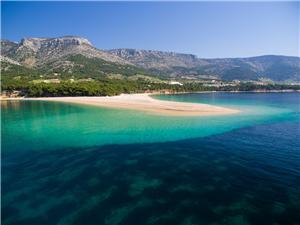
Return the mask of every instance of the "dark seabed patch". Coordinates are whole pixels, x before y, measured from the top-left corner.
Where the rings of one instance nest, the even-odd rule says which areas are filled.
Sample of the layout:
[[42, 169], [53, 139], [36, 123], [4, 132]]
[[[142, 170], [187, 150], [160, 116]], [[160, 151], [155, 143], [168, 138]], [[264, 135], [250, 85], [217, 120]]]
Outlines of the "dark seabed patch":
[[105, 224], [109, 225], [174, 224], [190, 225], [195, 224], [220, 224], [237, 225], [257, 224], [266, 225], [285, 224], [300, 224], [300, 155], [299, 126], [298, 121], [256, 126], [240, 129], [220, 135], [182, 141], [149, 144], [111, 145], [101, 147], [87, 148], [62, 149], [50, 151], [28, 151], [2, 152], [2, 220], [4, 225], [27, 225], [78, 224], [82, 225]]

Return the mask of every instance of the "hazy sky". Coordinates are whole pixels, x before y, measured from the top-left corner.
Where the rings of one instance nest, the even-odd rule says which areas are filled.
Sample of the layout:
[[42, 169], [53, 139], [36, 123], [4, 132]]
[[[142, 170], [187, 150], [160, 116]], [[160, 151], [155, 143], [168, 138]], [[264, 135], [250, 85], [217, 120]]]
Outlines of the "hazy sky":
[[299, 55], [299, 2], [207, 2], [192, 2], [188, 3], [180, 2], [57, 2], [2, 2], [1, 7], [2, 38], [17, 41], [24, 37], [54, 37], [68, 35], [82, 36], [90, 40], [96, 47], [105, 49], [116, 48], [132, 48], [171, 51], [196, 54], [200, 57], [241, 57], [268, 54], [293, 55]]

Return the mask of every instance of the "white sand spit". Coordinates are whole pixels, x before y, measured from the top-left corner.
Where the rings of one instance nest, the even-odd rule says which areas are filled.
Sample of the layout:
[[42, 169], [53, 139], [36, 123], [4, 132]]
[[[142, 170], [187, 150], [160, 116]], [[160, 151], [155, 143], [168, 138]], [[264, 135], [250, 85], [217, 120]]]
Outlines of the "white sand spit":
[[97, 106], [102, 107], [115, 108], [130, 109], [143, 111], [155, 114], [174, 116], [201, 116], [222, 115], [238, 113], [240, 111], [238, 110], [205, 104], [190, 103], [158, 100], [151, 97], [150, 94], [121, 94], [123, 95], [108, 97], [60, 97], [38, 98], [26, 98], [22, 100], [33, 100], [50, 101], [72, 103], [80, 104]]

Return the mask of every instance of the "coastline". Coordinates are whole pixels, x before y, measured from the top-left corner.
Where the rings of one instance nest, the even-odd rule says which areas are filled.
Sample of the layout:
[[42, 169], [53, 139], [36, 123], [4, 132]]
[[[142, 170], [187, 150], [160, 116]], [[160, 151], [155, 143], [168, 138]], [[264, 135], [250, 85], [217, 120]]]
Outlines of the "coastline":
[[168, 101], [159, 100], [149, 97], [154, 94], [122, 94], [118, 96], [106, 97], [64, 97], [22, 98], [18, 98], [6, 99], [9, 100], [20, 100], [24, 101], [28, 100], [41, 101], [45, 101], [60, 102], [94, 106], [110, 108], [127, 109], [142, 111], [153, 114], [169, 116], [209, 116], [228, 115], [237, 113], [241, 112], [239, 110], [216, 106], [205, 104], [191, 103]]
[[182, 91], [175, 92], [165, 93], [155, 92], [149, 94], [153, 95], [160, 94], [168, 95], [185, 94], [199, 94], [204, 93], [202, 94], [209, 93], [300, 93], [300, 90], [293, 90], [288, 89], [284, 90], [259, 90], [241, 91], [224, 91], [226, 90], [218, 91], [191, 91], [181, 92]]

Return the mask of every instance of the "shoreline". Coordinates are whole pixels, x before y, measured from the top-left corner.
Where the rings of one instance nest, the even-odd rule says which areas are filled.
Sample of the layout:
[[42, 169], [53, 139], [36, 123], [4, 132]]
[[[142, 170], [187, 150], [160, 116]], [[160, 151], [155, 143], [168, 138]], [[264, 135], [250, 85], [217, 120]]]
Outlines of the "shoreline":
[[46, 101], [59, 102], [70, 103], [95, 106], [108, 108], [125, 109], [143, 111], [152, 114], [170, 116], [208, 116], [229, 115], [241, 112], [239, 110], [222, 107], [206, 104], [190, 103], [170, 101], [158, 100], [150, 97], [156, 94], [148, 94], [122, 94], [118, 96], [106, 97], [53, 97], [31, 98], [18, 98], [6, 99], [9, 100], [20, 100], [25, 101], [29, 100], [38, 101]]
[[241, 91], [194, 91], [180, 92], [164, 93], [154, 92], [149, 94], [154, 95], [160, 94], [167, 95], [186, 94], [199, 94], [204, 93], [202, 94], [209, 93], [300, 93], [300, 90], [291, 90], [288, 89], [284, 90], [259, 90]]
[[[204, 93], [202, 94], [209, 93], [300, 93], [300, 90], [293, 90], [288, 89], [284, 90], [260, 90], [240, 91], [200, 91], [174, 92], [163, 92], [157, 91], [141, 93], [121, 94], [122, 95], [135, 95], [139, 94], [156, 95], [167, 95], [186, 94], [199, 94]], [[16, 100], [29, 99], [34, 99], [39, 98], [39, 99], [43, 98], [45, 99], [49, 98], [53, 98], [76, 97], [109, 97], [107, 96], [67, 96], [47, 97], [25, 97], [27, 96], [13, 97], [5, 96], [1, 95], [0, 97], [0, 101], [5, 100]], [[111, 97], [119, 96], [121, 95], [116, 95], [114, 96], [108, 96]]]

